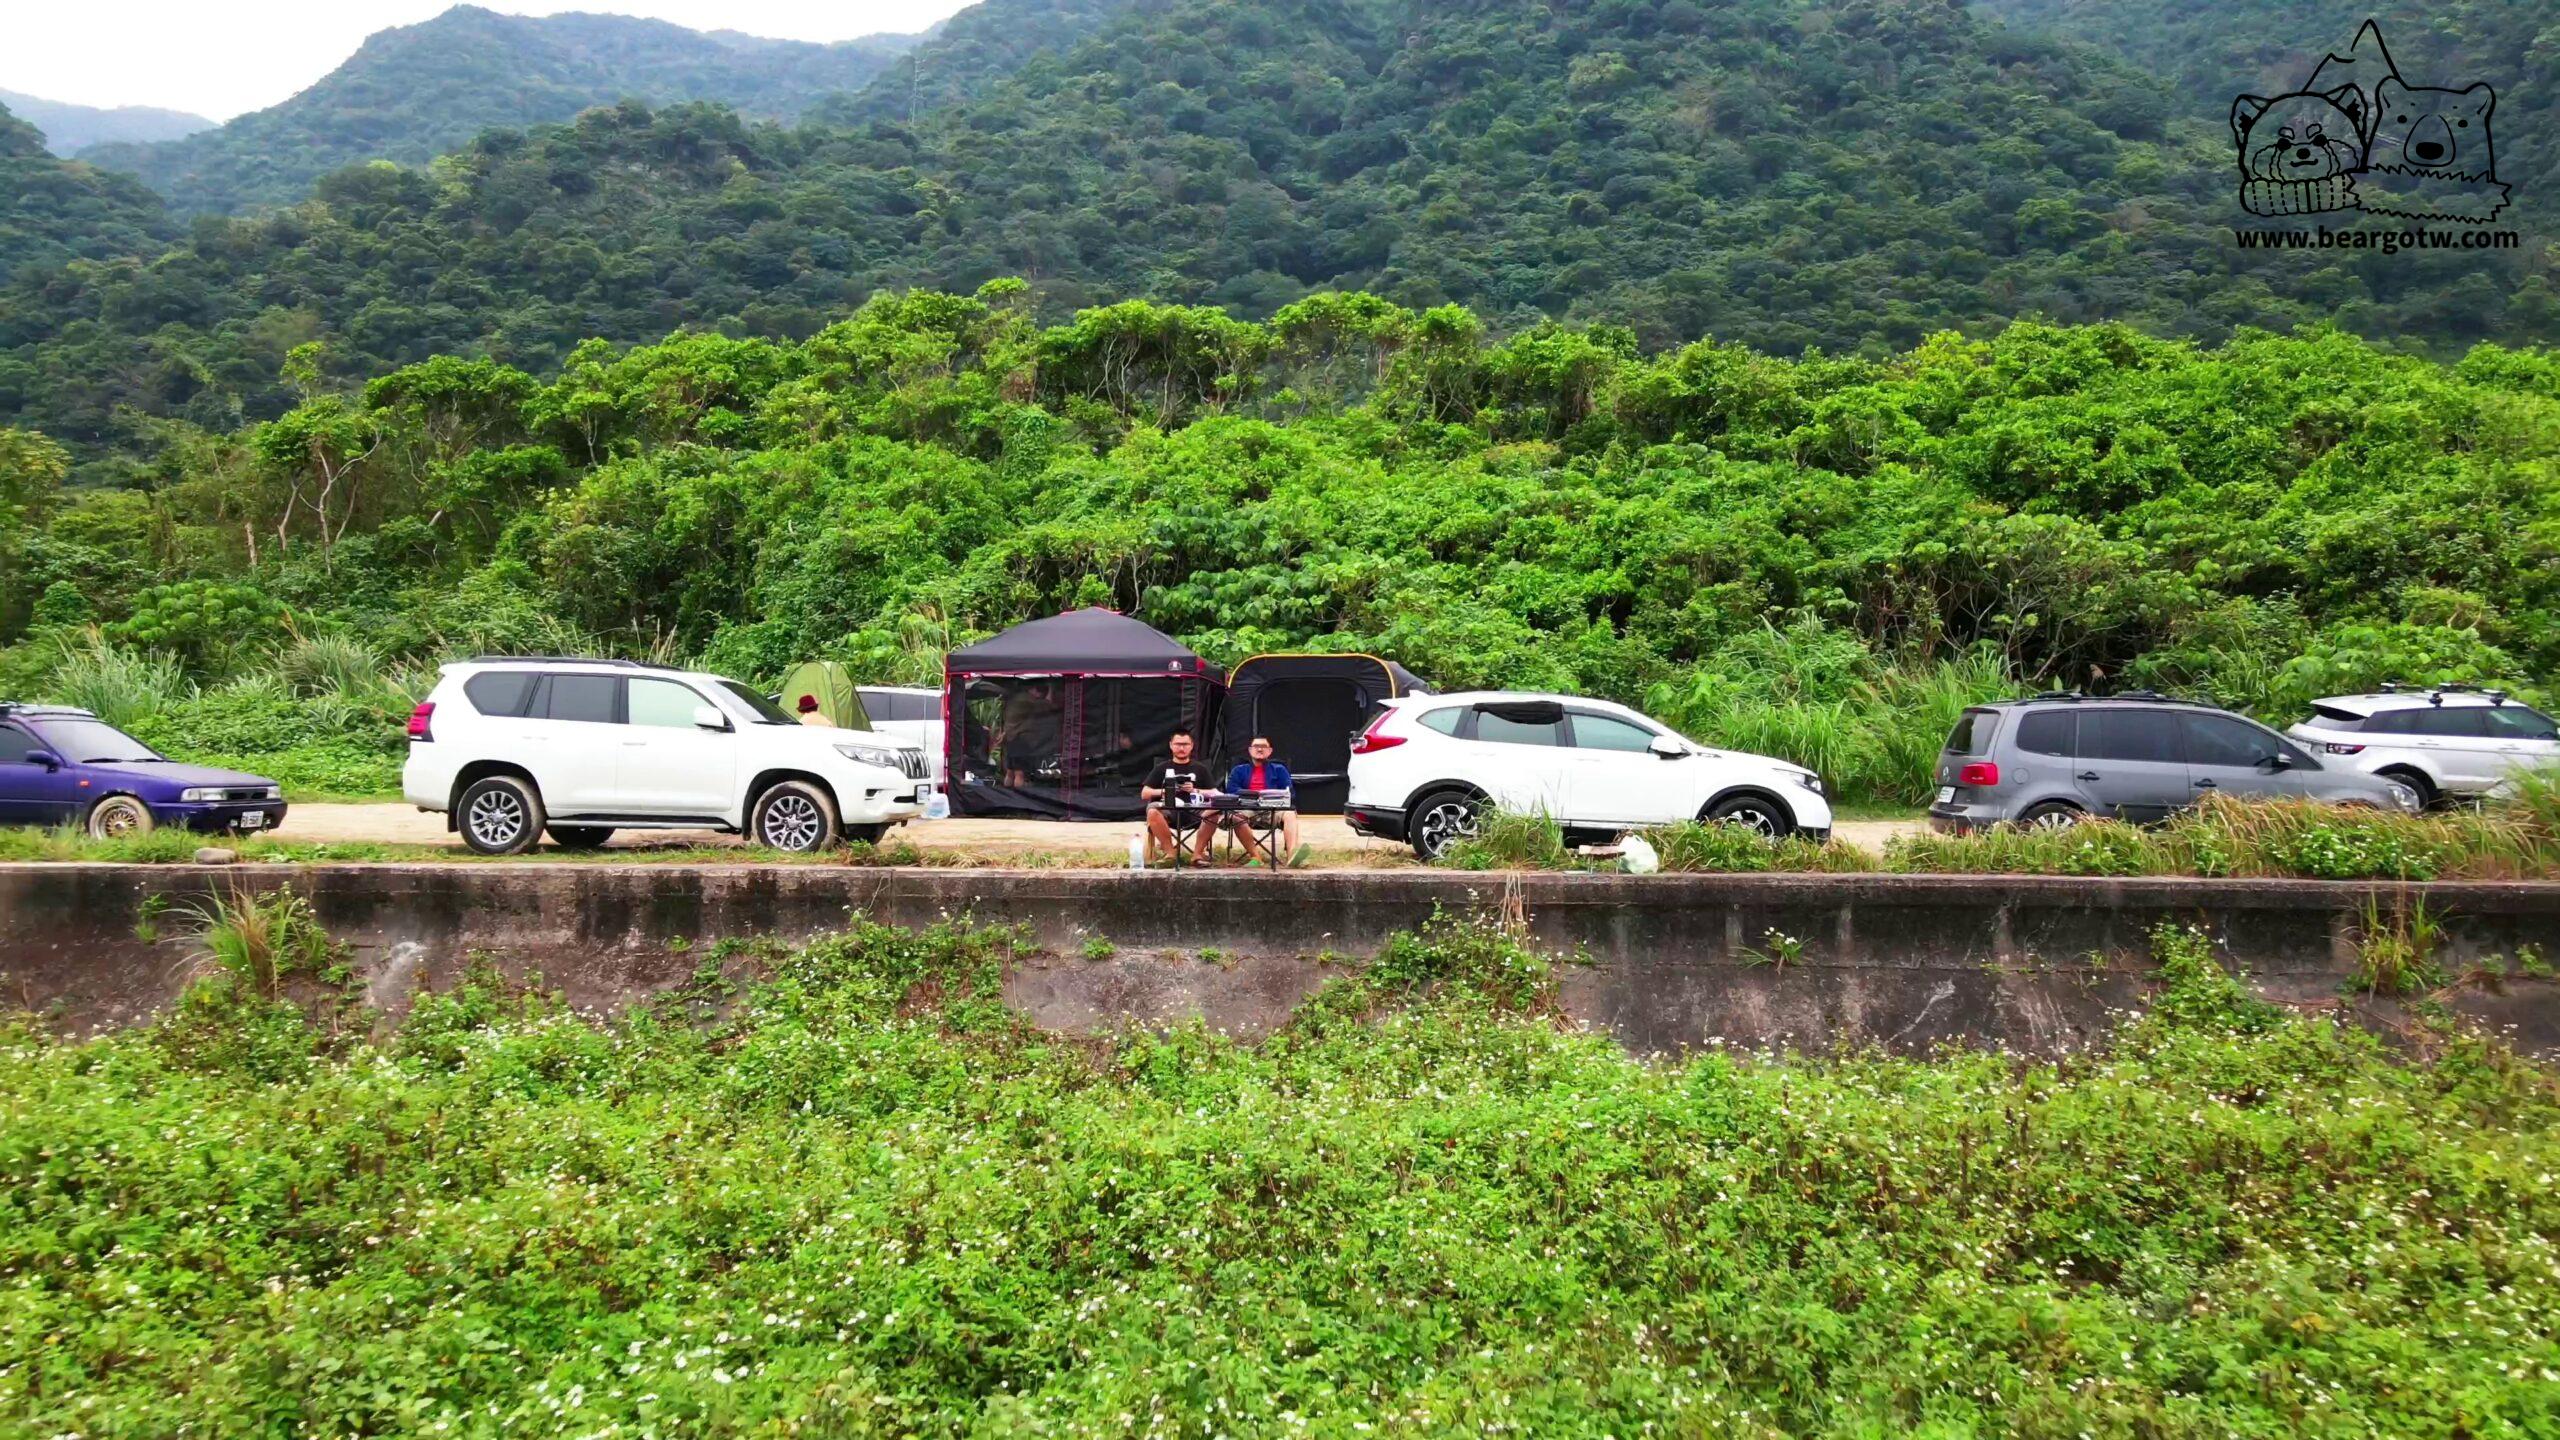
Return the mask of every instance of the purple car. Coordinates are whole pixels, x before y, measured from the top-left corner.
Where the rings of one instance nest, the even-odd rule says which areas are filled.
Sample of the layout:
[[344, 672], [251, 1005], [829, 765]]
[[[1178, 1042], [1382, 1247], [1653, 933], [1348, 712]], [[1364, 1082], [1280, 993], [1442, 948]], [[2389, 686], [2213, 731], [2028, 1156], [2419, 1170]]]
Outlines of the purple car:
[[174, 763], [90, 713], [76, 708], [0, 705], [0, 824], [79, 825], [92, 837], [111, 838], [169, 825], [205, 833], [275, 829], [287, 813], [280, 786], [269, 778]]

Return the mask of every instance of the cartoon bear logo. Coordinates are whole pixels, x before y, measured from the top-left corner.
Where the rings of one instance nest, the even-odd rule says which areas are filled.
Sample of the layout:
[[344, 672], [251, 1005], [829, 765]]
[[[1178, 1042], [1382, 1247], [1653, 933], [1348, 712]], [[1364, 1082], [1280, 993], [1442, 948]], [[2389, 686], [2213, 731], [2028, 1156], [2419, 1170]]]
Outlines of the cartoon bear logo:
[[2327, 54], [2301, 91], [2273, 97], [2243, 95], [2233, 103], [2231, 123], [2239, 154], [2242, 206], [2253, 214], [2273, 217], [2351, 210], [2413, 219], [2485, 224], [2502, 211], [2511, 188], [2495, 178], [2490, 122], [2496, 99], [2490, 85], [2476, 83], [2462, 89], [2413, 87], [2402, 79], [2374, 20], [2366, 20], [2347, 55]]
[[2313, 213], [2355, 208], [2353, 172], [2363, 169], [2364, 99], [2351, 84], [2320, 94], [2304, 92], [2274, 97], [2242, 96], [2235, 100], [2230, 117], [2243, 173], [2242, 204], [2253, 213], [2269, 216]]
[[2476, 83], [2461, 91], [2405, 86], [2395, 76], [2383, 80], [2377, 90], [2377, 120], [2370, 149], [2370, 164], [2402, 166], [2412, 172], [2480, 180], [2494, 177], [2494, 159], [2489, 122], [2496, 98], [2490, 86]]

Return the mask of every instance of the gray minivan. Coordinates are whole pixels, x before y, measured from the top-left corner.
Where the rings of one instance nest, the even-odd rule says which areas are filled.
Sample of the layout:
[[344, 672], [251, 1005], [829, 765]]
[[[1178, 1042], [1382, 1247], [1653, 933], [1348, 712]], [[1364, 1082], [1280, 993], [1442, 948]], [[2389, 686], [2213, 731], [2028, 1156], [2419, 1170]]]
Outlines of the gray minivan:
[[2061, 693], [1971, 707], [1959, 717], [1939, 758], [1930, 821], [1934, 829], [1958, 833], [1999, 824], [2066, 825], [2090, 816], [2143, 823], [2158, 821], [2208, 794], [2317, 800], [2415, 813], [2420, 807], [2416, 793], [2400, 782], [2324, 765], [2310, 750], [2251, 720], [2216, 707], [2138, 692], [2103, 698]]

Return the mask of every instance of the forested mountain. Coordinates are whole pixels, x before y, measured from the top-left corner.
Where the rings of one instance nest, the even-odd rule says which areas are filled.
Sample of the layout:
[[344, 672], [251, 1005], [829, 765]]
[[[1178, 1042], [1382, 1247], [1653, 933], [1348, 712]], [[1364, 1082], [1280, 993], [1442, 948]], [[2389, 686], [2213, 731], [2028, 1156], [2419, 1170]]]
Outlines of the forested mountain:
[[910, 39], [886, 35], [825, 46], [696, 31], [658, 21], [594, 13], [522, 18], [459, 5], [430, 21], [377, 33], [342, 66], [290, 100], [197, 135], [156, 144], [96, 146], [81, 158], [139, 175], [181, 214], [289, 204], [304, 199], [314, 178], [351, 163], [383, 159], [418, 165], [460, 146], [485, 130], [566, 121], [583, 109], [635, 97], [655, 103], [716, 99], [754, 117], [791, 119], [820, 97], [861, 87], [881, 72]]
[[2349, 9], [2310, 0], [2272, 0], [2243, 4], [2205, 3], [2201, 0], [1974, 0], [1979, 7], [2018, 27], [2090, 44], [2158, 76], [2186, 115], [2218, 121], [2240, 94], [2276, 95], [2300, 88], [2327, 54], [2346, 54], [2363, 19], [2374, 18], [2404, 81], [2415, 86], [2460, 89], [2478, 81], [2492, 85], [2497, 97], [2494, 118], [2498, 173], [2515, 187], [2515, 201], [2528, 216], [2560, 214], [2560, 29], [2546, 0], [2455, 0], [2434, 4], [2386, 0]]
[[158, 249], [177, 233], [156, 196], [128, 176], [105, 172], [81, 162], [65, 160], [49, 152], [39, 131], [0, 105], [0, 284], [20, 270], [48, 270], [74, 258], [145, 255]]
[[[355, 379], [438, 353], [480, 353], [539, 369], [588, 337], [639, 341], [688, 324], [787, 338], [811, 334], [883, 286], [962, 287], [1021, 273], [1045, 316], [1123, 294], [1219, 304], [1259, 317], [1315, 290], [1364, 287], [1415, 307], [1462, 300], [1508, 330], [1550, 315], [1624, 320], [1647, 345], [1708, 332], [1777, 352], [1891, 350], [1945, 326], [1989, 330], [2020, 316], [2125, 320], [2161, 333], [2205, 335], [2321, 319], [2438, 350], [2553, 333], [2550, 258], [2539, 251], [2268, 256], [2231, 247], [2230, 136], [2222, 121], [2174, 132], [2157, 82], [2061, 42], [2021, 37], [1944, 0], [1756, 0], [1710, 8], [1679, 0], [1559, 7], [1365, 0], [1166, 0], [1096, 15], [1035, 0], [996, 0], [981, 24], [1020, 11], [1099, 31], [1007, 70], [988, 52], [960, 101], [899, 117], [778, 130], [706, 108], [595, 110], [564, 129], [486, 134], [424, 173], [354, 169], [323, 180], [310, 202], [269, 218], [206, 224], [166, 257], [22, 278], [0, 306], [0, 420], [41, 428], [93, 455], [125, 433], [117, 407], [222, 426], [279, 411], [284, 351], [321, 338], [332, 374]], [[893, 71], [864, 103], [917, 83]]]
[[57, 102], [0, 88], [0, 104], [43, 133], [50, 152], [67, 157], [87, 146], [112, 141], [150, 142], [173, 139], [214, 127], [215, 121], [185, 112], [146, 106], [95, 107]]

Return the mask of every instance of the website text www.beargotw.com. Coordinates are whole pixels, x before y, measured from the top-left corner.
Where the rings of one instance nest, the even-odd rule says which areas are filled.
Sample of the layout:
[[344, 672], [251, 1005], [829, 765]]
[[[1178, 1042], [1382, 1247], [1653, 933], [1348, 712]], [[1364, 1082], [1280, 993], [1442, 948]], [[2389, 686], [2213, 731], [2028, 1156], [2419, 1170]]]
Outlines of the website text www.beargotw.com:
[[2389, 256], [2405, 250], [2484, 250], [2521, 248], [2520, 231], [2445, 228], [2333, 229], [2325, 225], [2307, 228], [2271, 227], [2233, 230], [2234, 242], [2243, 249], [2322, 250], [2373, 250]]

